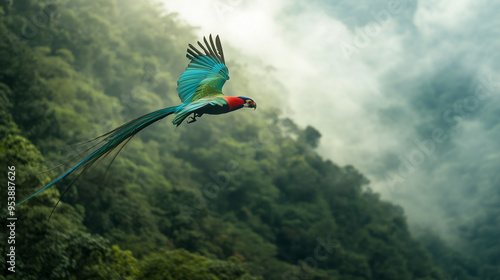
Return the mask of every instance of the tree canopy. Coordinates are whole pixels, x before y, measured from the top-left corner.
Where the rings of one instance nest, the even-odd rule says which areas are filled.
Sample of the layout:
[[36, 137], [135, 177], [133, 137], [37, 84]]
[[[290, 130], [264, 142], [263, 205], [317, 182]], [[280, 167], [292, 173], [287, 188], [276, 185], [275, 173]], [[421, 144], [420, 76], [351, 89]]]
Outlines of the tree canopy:
[[[479, 272], [474, 262], [448, 247], [438, 238], [426, 238], [426, 247], [410, 235], [402, 208], [382, 200], [370, 190], [368, 180], [352, 166], [340, 166], [321, 157], [315, 150], [322, 134], [312, 126], [302, 128], [281, 114], [274, 101], [280, 98], [274, 81], [263, 81], [239, 63], [235, 52], [226, 55], [231, 77], [224, 90], [230, 94], [251, 96], [260, 105], [257, 112], [244, 111], [218, 116], [205, 116], [196, 123], [175, 128], [166, 120], [144, 130], [127, 145], [106, 173], [110, 158], [75, 182], [62, 199], [51, 220], [47, 219], [69, 180], [41, 193], [17, 209], [16, 274], [5, 274], [1, 279], [315, 279], [446, 279], [460, 273], [462, 279], [480, 279], [480, 275], [493, 275], [493, 266]], [[130, 119], [161, 108], [179, 104], [175, 81], [188, 63], [184, 52], [187, 44], [197, 40], [192, 27], [185, 25], [165, 7], [149, 2], [125, 1], [0, 1], [0, 167], [6, 171], [8, 166], [15, 165], [18, 170], [16, 194], [18, 201], [45, 185], [69, 164], [48, 173], [41, 172], [75, 157], [86, 148], [85, 144], [70, 146], [102, 134]], [[469, 231], [471, 242], [485, 248], [493, 230], [483, 227], [481, 231]], [[448, 255], [455, 255], [455, 270], [447, 269], [440, 259]], [[498, 250], [492, 249], [482, 257], [498, 260]], [[3, 230], [0, 242], [4, 254], [7, 249], [6, 234]], [[6, 209], [6, 193], [2, 191], [0, 205]], [[7, 263], [1, 262], [0, 267], [6, 273]], [[1, 219], [2, 228], [6, 228], [7, 220]], [[249, 84], [261, 81], [258, 88]]]

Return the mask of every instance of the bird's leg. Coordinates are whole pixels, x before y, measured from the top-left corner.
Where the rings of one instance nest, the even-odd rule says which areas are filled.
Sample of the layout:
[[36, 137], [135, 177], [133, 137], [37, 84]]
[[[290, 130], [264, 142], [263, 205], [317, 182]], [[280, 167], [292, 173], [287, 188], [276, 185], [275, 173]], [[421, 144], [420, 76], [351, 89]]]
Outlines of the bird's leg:
[[189, 117], [189, 118], [187, 122], [189, 124], [195, 122], [196, 122], [196, 113], [194, 113], [193, 116]]
[[196, 117], [200, 117], [204, 114], [200, 113], [193, 113], [193, 116], [189, 118], [190, 119], [186, 122], [189, 124], [195, 122], [196, 122]]

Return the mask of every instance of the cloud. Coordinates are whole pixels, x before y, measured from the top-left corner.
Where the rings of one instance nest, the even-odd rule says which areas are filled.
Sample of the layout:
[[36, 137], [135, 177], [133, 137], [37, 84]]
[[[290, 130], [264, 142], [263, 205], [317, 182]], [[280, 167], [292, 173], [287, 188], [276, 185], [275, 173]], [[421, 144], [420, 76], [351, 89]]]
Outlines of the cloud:
[[[485, 78], [490, 76], [496, 86], [500, 80], [498, 51], [500, 42], [498, 23], [495, 14], [500, 5], [484, 1], [392, 1], [292, 1], [247, 1], [239, 0], [183, 1], [165, 0], [167, 8], [178, 13], [189, 23], [200, 27], [198, 34], [218, 33], [223, 41], [274, 67], [276, 76], [286, 88], [285, 95], [291, 109], [284, 112], [301, 125], [312, 125], [321, 131], [322, 137], [319, 149], [322, 155], [340, 164], [353, 164], [371, 179], [371, 187], [382, 194], [383, 198], [402, 204], [413, 225], [438, 225], [442, 232], [453, 232], [459, 221], [464, 221], [468, 210], [476, 208], [484, 197], [481, 189], [499, 183], [497, 172], [500, 158], [498, 143], [500, 133], [499, 87], [484, 100], [474, 99], [475, 92]], [[403, 181], [393, 186], [387, 183], [387, 174], [398, 172], [402, 158], [418, 157], [419, 152], [424, 158]], [[443, 143], [434, 142], [435, 150], [427, 155], [418, 144], [425, 140], [433, 141], [432, 134], [437, 128], [448, 137]], [[456, 106], [469, 106], [468, 116], [462, 116]]]

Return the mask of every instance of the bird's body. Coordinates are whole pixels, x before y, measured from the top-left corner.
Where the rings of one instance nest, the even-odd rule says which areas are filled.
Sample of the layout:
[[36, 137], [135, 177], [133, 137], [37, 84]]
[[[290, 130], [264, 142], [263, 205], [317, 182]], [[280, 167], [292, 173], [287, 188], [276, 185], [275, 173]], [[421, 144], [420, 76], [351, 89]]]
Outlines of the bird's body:
[[177, 83], [177, 90], [180, 98], [183, 103], [177, 106], [161, 109], [150, 113], [133, 120], [93, 140], [95, 144], [88, 151], [88, 155], [75, 166], [41, 189], [20, 202], [16, 206], [59, 182], [77, 170], [81, 171], [75, 179], [93, 165], [119, 147], [117, 154], [125, 144], [126, 145], [131, 138], [144, 128], [172, 114], [176, 115], [172, 121], [174, 125], [179, 126], [189, 115], [194, 115], [188, 120], [188, 124], [194, 122], [204, 114], [224, 114], [245, 107], [256, 108], [256, 104], [251, 98], [226, 96], [222, 92], [223, 85], [229, 78], [220, 40], [217, 35], [214, 43], [211, 35], [208, 40], [203, 37], [205, 45], [198, 43], [204, 54], [189, 43], [187, 58], [191, 60], [187, 68], [181, 75]]

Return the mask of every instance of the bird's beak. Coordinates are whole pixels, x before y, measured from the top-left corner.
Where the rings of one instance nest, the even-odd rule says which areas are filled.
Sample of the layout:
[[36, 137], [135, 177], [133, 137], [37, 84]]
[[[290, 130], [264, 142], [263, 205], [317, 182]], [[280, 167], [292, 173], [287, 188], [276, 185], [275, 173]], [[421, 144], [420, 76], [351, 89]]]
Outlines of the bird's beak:
[[255, 111], [257, 107], [257, 104], [254, 102], [253, 103], [253, 107]]

